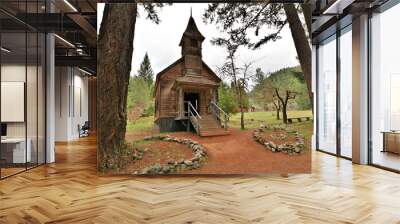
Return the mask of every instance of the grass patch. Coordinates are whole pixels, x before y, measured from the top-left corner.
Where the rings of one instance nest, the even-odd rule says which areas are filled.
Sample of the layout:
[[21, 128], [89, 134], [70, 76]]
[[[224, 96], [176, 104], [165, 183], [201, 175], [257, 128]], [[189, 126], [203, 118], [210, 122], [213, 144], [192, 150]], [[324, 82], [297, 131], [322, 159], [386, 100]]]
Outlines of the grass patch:
[[[259, 128], [260, 124], [273, 125], [283, 124], [283, 120], [276, 120], [276, 112], [264, 111], [262, 112], [247, 112], [244, 114], [245, 124], [245, 129], [250, 129]], [[305, 139], [307, 143], [307, 148], [309, 147], [311, 139], [313, 132], [313, 121], [306, 121], [300, 122], [294, 121], [293, 123], [285, 125], [287, 128], [298, 131]], [[312, 117], [312, 111], [308, 110], [306, 111], [288, 111], [288, 118], [297, 117]], [[230, 117], [229, 127], [240, 128], [240, 112]]]
[[[277, 120], [276, 117], [276, 112], [266, 111], [262, 111], [260, 112], [247, 112], [244, 114], [245, 124], [245, 128], [247, 129], [258, 128], [261, 123], [270, 124], [281, 124], [283, 123], [282, 116], [281, 114], [281, 120]], [[299, 117], [312, 117], [312, 113], [309, 109], [305, 111], [289, 111], [288, 114], [288, 118]], [[240, 128], [240, 113], [237, 113], [232, 116], [231, 116], [229, 124], [232, 127]], [[295, 124], [297, 123], [292, 123]]]
[[[245, 120], [245, 129], [251, 129], [258, 128], [262, 124], [282, 124], [282, 119], [277, 121], [275, 112], [267, 111], [263, 111], [261, 112], [246, 112], [244, 116]], [[148, 117], [142, 117], [134, 121], [128, 121], [127, 131], [132, 133], [152, 130], [154, 126], [154, 119], [153, 115]], [[300, 122], [294, 121], [294, 123], [286, 125], [290, 128], [294, 129], [300, 132], [304, 137], [309, 138], [311, 137], [313, 131], [312, 128], [312, 121], [308, 121]], [[309, 110], [305, 111], [288, 111], [288, 118], [295, 117], [312, 117], [312, 112]], [[231, 116], [229, 123], [229, 127], [240, 128], [240, 112]], [[162, 134], [167, 134], [166, 132]]]
[[154, 117], [152, 116], [148, 116], [150, 117], [142, 117], [134, 121], [128, 121], [127, 127], [127, 131], [130, 132], [138, 132], [152, 130], [154, 126]]

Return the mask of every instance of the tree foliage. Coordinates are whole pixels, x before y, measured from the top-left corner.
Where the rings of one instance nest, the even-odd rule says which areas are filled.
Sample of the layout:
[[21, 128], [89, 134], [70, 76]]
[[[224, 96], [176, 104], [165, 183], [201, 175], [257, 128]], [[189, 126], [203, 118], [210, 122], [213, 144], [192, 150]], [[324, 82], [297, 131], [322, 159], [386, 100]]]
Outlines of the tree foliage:
[[277, 40], [281, 38], [280, 34], [286, 24], [289, 24], [293, 39], [306, 82], [308, 90], [308, 96], [312, 102], [311, 79], [311, 48], [307, 34], [310, 27], [310, 18], [305, 18], [306, 25], [302, 24], [299, 14], [303, 14], [310, 17], [310, 4], [304, 4], [300, 6], [293, 4], [270, 4], [270, 0], [262, 3], [258, 2], [250, 3], [226, 3], [222, 4], [216, 3], [209, 4], [203, 16], [203, 20], [207, 23], [215, 23], [221, 31], [227, 34], [227, 37], [218, 37], [213, 39], [212, 43], [220, 46], [227, 45], [226, 42], [236, 51], [239, 46], [246, 46], [251, 49], [257, 49], [269, 42]]
[[[269, 41], [274, 41], [281, 38], [280, 32], [287, 22], [282, 4], [271, 4], [267, 1], [263, 3], [213, 3], [208, 5], [208, 7], [203, 15], [203, 20], [207, 23], [214, 23], [218, 25], [221, 30], [227, 31], [233, 43], [240, 45], [246, 45], [251, 48], [256, 49]], [[250, 33], [258, 37], [256, 40], [252, 40], [249, 36]], [[216, 38], [215, 41], [217, 42], [222, 38]], [[277, 29], [271, 30], [272, 27]], [[262, 33], [263, 37], [259, 37]]]
[[149, 85], [144, 77], [139, 76], [135, 76], [130, 78], [128, 90], [128, 98], [127, 102], [128, 112], [128, 120], [135, 120], [140, 117], [149, 116], [154, 115], [154, 103], [152, 94], [153, 90], [153, 84]]
[[218, 90], [219, 105], [223, 111], [224, 110], [226, 113], [231, 114], [236, 113], [238, 110], [239, 106], [236, 99], [236, 94], [234, 89], [229, 86], [226, 83], [222, 83]]
[[138, 76], [143, 78], [148, 85], [151, 86], [153, 83], [154, 72], [153, 72], [148, 54], [146, 53], [144, 57], [142, 63], [141, 61], [140, 67], [137, 73]]
[[277, 71], [271, 74], [267, 77], [265, 77], [263, 81], [256, 84], [251, 92], [251, 95], [254, 101], [266, 109], [270, 107], [277, 111], [277, 119], [281, 119], [279, 113], [282, 111], [284, 122], [288, 121], [287, 120], [287, 111], [290, 107], [293, 109], [299, 109], [301, 110], [310, 109], [311, 107], [307, 92], [307, 85], [306, 87], [304, 76], [300, 68], [301, 67], [293, 67], [289, 68], [285, 68]]

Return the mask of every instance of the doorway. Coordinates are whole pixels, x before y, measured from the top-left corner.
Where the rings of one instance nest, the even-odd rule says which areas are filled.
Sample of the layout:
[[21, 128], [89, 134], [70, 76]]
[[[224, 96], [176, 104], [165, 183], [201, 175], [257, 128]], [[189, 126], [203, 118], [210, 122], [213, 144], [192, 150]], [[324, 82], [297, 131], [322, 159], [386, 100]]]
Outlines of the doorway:
[[198, 93], [185, 92], [184, 95], [184, 101], [185, 111], [185, 115], [187, 115], [188, 107], [188, 103], [189, 101], [200, 115], [200, 94]]

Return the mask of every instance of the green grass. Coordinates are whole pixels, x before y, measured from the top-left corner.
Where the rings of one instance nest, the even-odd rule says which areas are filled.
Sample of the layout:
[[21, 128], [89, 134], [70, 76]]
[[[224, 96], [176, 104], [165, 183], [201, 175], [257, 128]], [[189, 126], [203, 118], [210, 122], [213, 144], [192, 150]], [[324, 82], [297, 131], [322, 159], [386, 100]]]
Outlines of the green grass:
[[[244, 114], [245, 124], [245, 128], [249, 129], [250, 128], [258, 128], [261, 123], [270, 124], [280, 124], [283, 122], [282, 118], [282, 114], [281, 116], [281, 120], [277, 120], [276, 117], [276, 112], [268, 111], [264, 111], [260, 112], [248, 112]], [[305, 111], [290, 111], [288, 112], [288, 116], [289, 118], [296, 117], [312, 117], [312, 112], [309, 110]], [[237, 113], [230, 117], [230, 126], [240, 128], [240, 113]]]
[[[276, 112], [264, 111], [262, 112], [248, 112], [244, 114], [245, 124], [245, 129], [251, 129], [258, 128], [262, 124], [270, 125], [274, 125], [283, 124], [282, 115], [280, 120], [276, 120]], [[297, 120], [292, 123], [286, 126], [291, 129], [296, 130], [307, 139], [311, 139], [313, 131], [313, 120], [309, 120], [311, 121], [297, 122]], [[308, 110], [309, 111], [288, 111], [288, 118], [295, 117], [307, 117], [307, 116], [312, 118], [312, 111]], [[240, 128], [240, 112], [230, 117], [229, 127]]]
[[133, 121], [128, 121], [127, 127], [127, 131], [130, 132], [135, 132], [146, 131], [151, 130], [154, 126], [154, 117], [152, 116], [148, 116], [150, 117], [142, 117], [132, 122]]
[[[262, 124], [282, 124], [282, 119], [277, 121], [275, 112], [265, 111], [261, 112], [248, 112], [244, 114], [245, 122], [245, 129], [251, 129], [258, 128]], [[154, 126], [154, 119], [153, 115], [148, 117], [143, 117], [133, 122], [129, 121], [127, 127], [127, 131], [132, 133], [136, 132], [147, 131], [151, 130]], [[295, 121], [287, 126], [298, 131], [305, 137], [310, 137], [312, 134], [312, 121], [300, 122]], [[288, 111], [288, 118], [295, 117], [305, 117], [307, 116], [312, 117], [312, 113], [309, 109], [308, 111]], [[231, 116], [229, 123], [229, 127], [240, 128], [240, 113]]]

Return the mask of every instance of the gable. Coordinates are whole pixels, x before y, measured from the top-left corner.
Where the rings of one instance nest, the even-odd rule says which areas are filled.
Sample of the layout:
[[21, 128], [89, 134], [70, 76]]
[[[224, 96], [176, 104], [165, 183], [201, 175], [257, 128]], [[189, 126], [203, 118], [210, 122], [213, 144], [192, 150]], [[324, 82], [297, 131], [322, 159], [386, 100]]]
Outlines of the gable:
[[[182, 71], [183, 62], [183, 58], [181, 58], [176, 61], [157, 74], [156, 79], [155, 86], [154, 90], [157, 90], [161, 78], [170, 78], [172, 79], [180, 76]], [[202, 70], [201, 76], [208, 79], [212, 80], [218, 83], [222, 81], [221, 80], [211, 68], [202, 60], [203, 69]]]

